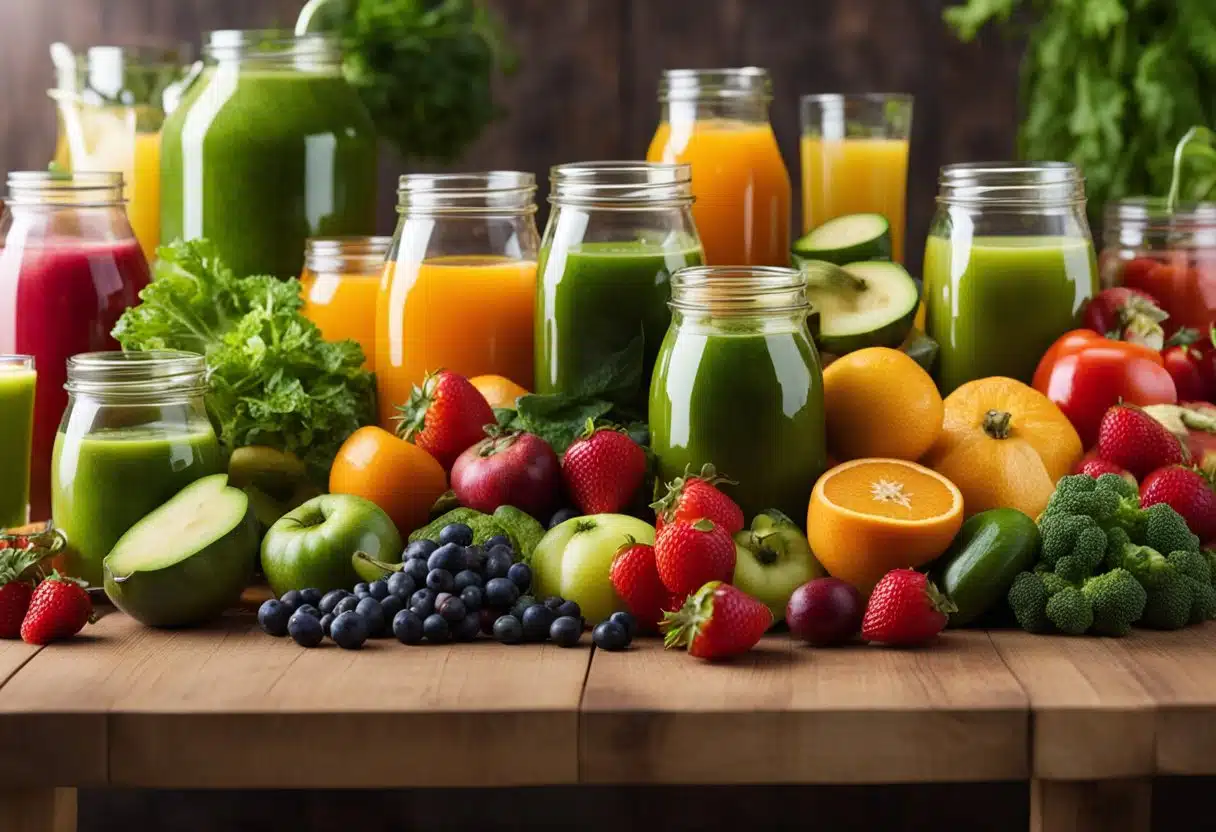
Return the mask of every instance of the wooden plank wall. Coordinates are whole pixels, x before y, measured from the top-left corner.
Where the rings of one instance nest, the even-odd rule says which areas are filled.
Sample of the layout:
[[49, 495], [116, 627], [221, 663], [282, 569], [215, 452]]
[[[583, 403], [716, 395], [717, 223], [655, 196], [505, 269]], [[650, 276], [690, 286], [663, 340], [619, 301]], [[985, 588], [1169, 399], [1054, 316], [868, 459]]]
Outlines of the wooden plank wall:
[[[659, 113], [654, 91], [663, 68], [761, 65], [773, 72], [775, 89], [772, 118], [791, 173], [797, 179], [798, 95], [810, 92], [905, 91], [916, 95], [909, 196], [910, 253], [915, 268], [933, 207], [938, 167], [945, 162], [1007, 157], [1012, 152], [1020, 46], [993, 35], [974, 45], [960, 46], [941, 23], [942, 0], [490, 0], [505, 20], [522, 61], [519, 71], [500, 85], [508, 115], [485, 134], [456, 167], [467, 170], [503, 167], [533, 170], [543, 182], [550, 165], [565, 161], [642, 156]], [[46, 45], [57, 39], [79, 46], [154, 38], [196, 43], [202, 30], [291, 24], [303, 0], [0, 0], [0, 172], [45, 166], [53, 148], [54, 114], [44, 92], [54, 79]], [[395, 176], [403, 171], [398, 159], [383, 159], [380, 230], [392, 230]]]

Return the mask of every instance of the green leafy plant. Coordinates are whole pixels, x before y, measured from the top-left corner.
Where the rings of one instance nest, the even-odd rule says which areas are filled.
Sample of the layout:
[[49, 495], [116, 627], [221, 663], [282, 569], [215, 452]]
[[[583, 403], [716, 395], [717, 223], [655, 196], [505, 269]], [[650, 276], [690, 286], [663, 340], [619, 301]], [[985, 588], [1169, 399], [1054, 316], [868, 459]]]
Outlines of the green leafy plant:
[[[1024, 113], [1018, 136], [1017, 152], [1023, 160], [1062, 160], [1077, 163], [1086, 177], [1091, 211], [1095, 216], [1105, 202], [1129, 196], [1164, 195], [1170, 182], [1175, 143], [1191, 125], [1216, 122], [1216, 4], [1210, 0], [969, 0], [944, 11], [945, 20], [962, 40], [970, 41], [990, 22], [1028, 40], [1022, 67], [1021, 103]], [[1216, 164], [1205, 174], [1195, 170], [1182, 193], [1183, 200], [1206, 199], [1216, 194]]]

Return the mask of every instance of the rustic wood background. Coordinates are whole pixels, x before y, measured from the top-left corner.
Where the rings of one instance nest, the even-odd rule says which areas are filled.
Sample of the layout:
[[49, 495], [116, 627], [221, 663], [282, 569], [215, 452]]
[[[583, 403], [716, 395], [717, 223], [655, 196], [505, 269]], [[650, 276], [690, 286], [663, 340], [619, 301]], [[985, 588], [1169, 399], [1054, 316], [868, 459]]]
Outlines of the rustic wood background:
[[[773, 72], [775, 92], [772, 117], [793, 180], [799, 182], [797, 98], [807, 92], [908, 91], [916, 96], [909, 190], [909, 257], [915, 270], [933, 207], [937, 172], [942, 163], [1008, 157], [1012, 152], [1020, 46], [993, 35], [974, 45], [960, 45], [940, 21], [944, 0], [490, 0], [504, 18], [522, 62], [516, 74], [501, 83], [501, 97], [509, 115], [492, 127], [457, 166], [462, 169], [514, 168], [534, 171], [543, 182], [551, 165], [565, 161], [643, 157], [658, 116], [656, 83], [662, 68], [761, 65]], [[197, 43], [203, 30], [292, 24], [303, 0], [0, 0], [0, 171], [44, 167], [54, 147], [54, 112], [45, 91], [54, 81], [47, 45], [57, 39], [78, 47], [156, 38]], [[392, 229], [395, 179], [403, 170], [398, 159], [383, 159], [379, 230]]]

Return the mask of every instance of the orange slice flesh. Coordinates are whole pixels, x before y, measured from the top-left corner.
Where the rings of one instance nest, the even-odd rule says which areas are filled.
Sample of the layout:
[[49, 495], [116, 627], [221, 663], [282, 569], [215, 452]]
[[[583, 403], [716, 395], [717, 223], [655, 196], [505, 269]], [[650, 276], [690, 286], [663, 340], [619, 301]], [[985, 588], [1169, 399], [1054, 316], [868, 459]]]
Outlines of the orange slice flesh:
[[824, 497], [836, 506], [860, 514], [907, 522], [925, 521], [947, 515], [961, 503], [961, 496], [954, 486], [939, 475], [901, 461], [861, 460], [854, 463], [844, 465], [826, 475], [823, 490]]

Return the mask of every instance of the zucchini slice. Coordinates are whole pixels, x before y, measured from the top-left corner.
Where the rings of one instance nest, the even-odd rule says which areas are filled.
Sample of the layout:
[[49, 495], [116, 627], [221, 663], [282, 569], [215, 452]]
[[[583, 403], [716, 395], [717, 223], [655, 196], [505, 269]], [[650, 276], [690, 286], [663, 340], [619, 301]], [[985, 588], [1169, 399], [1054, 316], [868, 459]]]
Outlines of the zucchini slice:
[[800, 258], [825, 261], [841, 266], [852, 263], [870, 260], [890, 260], [891, 248], [890, 225], [886, 218], [879, 214], [865, 213], [837, 217], [812, 230], [793, 244], [793, 252]]
[[823, 351], [839, 356], [864, 348], [877, 346], [897, 348], [904, 342], [912, 327], [920, 298], [919, 284], [899, 265], [891, 262], [873, 261], [852, 263], [842, 267], [820, 261], [803, 263], [807, 281], [807, 293], [813, 307], [819, 314], [818, 344]]

